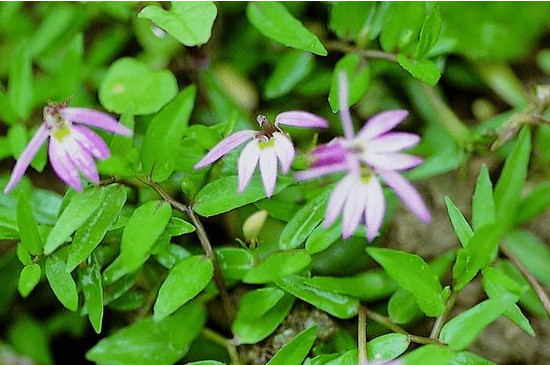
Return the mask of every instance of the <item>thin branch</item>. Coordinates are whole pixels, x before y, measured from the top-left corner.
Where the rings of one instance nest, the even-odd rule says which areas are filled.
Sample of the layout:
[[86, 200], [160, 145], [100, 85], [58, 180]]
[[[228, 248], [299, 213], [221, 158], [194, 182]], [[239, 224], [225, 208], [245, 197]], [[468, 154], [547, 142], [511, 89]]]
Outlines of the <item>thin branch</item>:
[[340, 41], [331, 40], [333, 41], [325, 41], [324, 43], [325, 47], [329, 50], [334, 51], [345, 53], [357, 53], [363, 57], [371, 59], [379, 59], [386, 60], [392, 62], [397, 62], [396, 55], [382, 51], [376, 50], [365, 50], [351, 45]]
[[445, 309], [443, 313], [438, 317], [437, 318], [430, 334], [430, 338], [434, 339], [438, 338], [441, 330], [446, 321], [447, 317], [455, 303], [457, 292], [453, 290], [448, 300], [447, 300]]
[[550, 318], [550, 300], [547, 293], [542, 286], [517, 257], [507, 248], [505, 244], [501, 243], [500, 246], [500, 250], [508, 259], [514, 263], [523, 275], [533, 288], [542, 304], [545, 311], [548, 317]]
[[366, 317], [367, 315], [364, 307], [359, 305], [358, 312], [358, 365], [368, 365], [367, 352], [367, 340], [366, 331], [367, 333]]
[[202, 333], [204, 337], [220, 345], [225, 347], [228, 354], [230, 358], [230, 365], [241, 365], [241, 360], [237, 348], [231, 340], [224, 337], [211, 329], [205, 328]]

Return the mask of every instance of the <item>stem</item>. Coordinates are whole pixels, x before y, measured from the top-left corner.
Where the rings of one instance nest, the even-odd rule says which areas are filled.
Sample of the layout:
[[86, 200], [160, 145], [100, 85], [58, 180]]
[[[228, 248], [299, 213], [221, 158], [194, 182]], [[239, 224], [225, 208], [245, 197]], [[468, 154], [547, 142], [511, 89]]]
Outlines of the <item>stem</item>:
[[397, 324], [395, 323], [389, 318], [371, 310], [366, 307], [362, 307], [367, 317], [384, 326], [396, 333], [404, 334], [409, 336], [410, 334], [404, 329]]
[[507, 245], [500, 243], [500, 251], [509, 259], [514, 263], [523, 275], [533, 288], [542, 304], [547, 315], [550, 319], [550, 300], [547, 294], [544, 289], [534, 276], [533, 276], [523, 264], [506, 246]]
[[392, 62], [397, 62], [395, 54], [385, 52], [377, 50], [365, 50], [348, 44], [340, 41], [333, 40], [331, 41], [325, 41], [324, 43], [325, 47], [329, 50], [334, 51], [345, 53], [357, 53], [363, 57], [371, 59], [379, 59], [386, 60]]
[[367, 315], [364, 307], [359, 305], [358, 312], [358, 365], [368, 365], [367, 352], [367, 345], [366, 330], [367, 332], [366, 317]]
[[437, 339], [449, 313], [454, 305], [456, 299], [457, 293], [457, 292], [453, 290], [448, 300], [447, 301], [445, 309], [443, 313], [438, 317], [437, 318], [430, 334], [430, 338], [433, 339]]
[[234, 312], [232, 302], [227, 290], [222, 276], [220, 267], [215, 254], [214, 253], [209, 239], [203, 225], [202, 224], [191, 207], [184, 204], [174, 199], [158, 184], [148, 179], [138, 177], [137, 180], [152, 188], [154, 190], [167, 202], [175, 209], [187, 215], [191, 220], [196, 229], [196, 232], [205, 255], [211, 260], [214, 268], [214, 281], [220, 293], [223, 307], [227, 322], [227, 324], [231, 323], [235, 313]]
[[230, 365], [240, 365], [241, 363], [240, 357], [237, 348], [231, 340], [224, 337], [211, 329], [205, 328], [202, 333], [204, 337], [220, 345], [225, 347], [228, 354], [230, 358]]

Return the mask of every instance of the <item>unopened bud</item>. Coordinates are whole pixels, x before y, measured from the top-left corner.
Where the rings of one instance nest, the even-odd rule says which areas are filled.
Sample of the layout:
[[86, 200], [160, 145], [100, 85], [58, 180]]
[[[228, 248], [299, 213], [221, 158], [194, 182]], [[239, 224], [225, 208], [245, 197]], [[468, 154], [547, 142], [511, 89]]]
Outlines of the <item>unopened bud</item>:
[[254, 213], [247, 218], [244, 223], [242, 227], [244, 237], [248, 241], [253, 245], [255, 245], [257, 241], [258, 236], [263, 227], [268, 216], [268, 212], [265, 210], [261, 210]]

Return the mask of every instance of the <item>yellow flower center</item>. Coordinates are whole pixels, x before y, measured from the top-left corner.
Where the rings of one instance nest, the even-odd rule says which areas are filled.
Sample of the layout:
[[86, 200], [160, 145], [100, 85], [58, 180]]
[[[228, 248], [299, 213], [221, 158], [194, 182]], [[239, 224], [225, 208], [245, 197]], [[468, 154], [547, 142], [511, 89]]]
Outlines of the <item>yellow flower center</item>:
[[65, 124], [60, 124], [62, 125], [57, 126], [52, 130], [51, 135], [54, 138], [58, 141], [61, 142], [69, 135], [71, 134], [71, 131], [69, 127]]
[[273, 147], [275, 142], [274, 139], [275, 138], [269, 138], [267, 141], [261, 140], [258, 142], [258, 146], [260, 149], [261, 150], [268, 148]]

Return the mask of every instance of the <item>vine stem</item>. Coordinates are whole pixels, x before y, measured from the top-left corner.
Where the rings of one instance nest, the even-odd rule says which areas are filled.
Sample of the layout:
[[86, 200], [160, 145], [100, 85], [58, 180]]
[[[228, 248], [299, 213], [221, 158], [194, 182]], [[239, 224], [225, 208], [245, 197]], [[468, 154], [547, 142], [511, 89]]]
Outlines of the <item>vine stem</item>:
[[366, 334], [367, 330], [366, 318], [367, 316], [365, 308], [363, 306], [359, 306], [358, 311], [358, 365], [368, 365], [367, 352], [367, 338]]
[[346, 43], [334, 40], [330, 40], [324, 42], [325, 47], [329, 50], [336, 51], [344, 53], [357, 53], [363, 57], [373, 59], [379, 59], [386, 60], [392, 62], [397, 62], [396, 55], [382, 51], [376, 50], [366, 50], [361, 48], [355, 47]]
[[508, 248], [505, 244], [501, 243], [500, 246], [500, 250], [509, 260], [513, 262], [523, 275], [533, 288], [542, 304], [545, 311], [548, 317], [550, 318], [550, 300], [547, 293], [542, 286], [517, 257]]
[[235, 345], [232, 341], [219, 334], [211, 329], [205, 328], [202, 333], [204, 337], [226, 348], [226, 352], [227, 351], [230, 358], [230, 365], [241, 365], [241, 362], [239, 354]]
[[440, 332], [443, 326], [444, 325], [448, 315], [453, 307], [456, 300], [457, 292], [453, 290], [450, 295], [449, 299], [447, 301], [445, 309], [443, 313], [439, 316], [437, 318], [431, 331], [430, 336], [431, 339], [435, 339], [439, 337]]
[[200, 220], [191, 207], [180, 202], [172, 197], [158, 184], [146, 178], [138, 177], [137, 180], [150, 187], [156, 192], [168, 203], [175, 209], [185, 214], [190, 218], [192, 223], [196, 228], [196, 232], [203, 250], [207, 258], [211, 259], [214, 269], [214, 281], [220, 293], [223, 307], [227, 323], [231, 323], [235, 315], [231, 299], [225, 286], [220, 267], [215, 254], [214, 253], [209, 239], [205, 229]]

